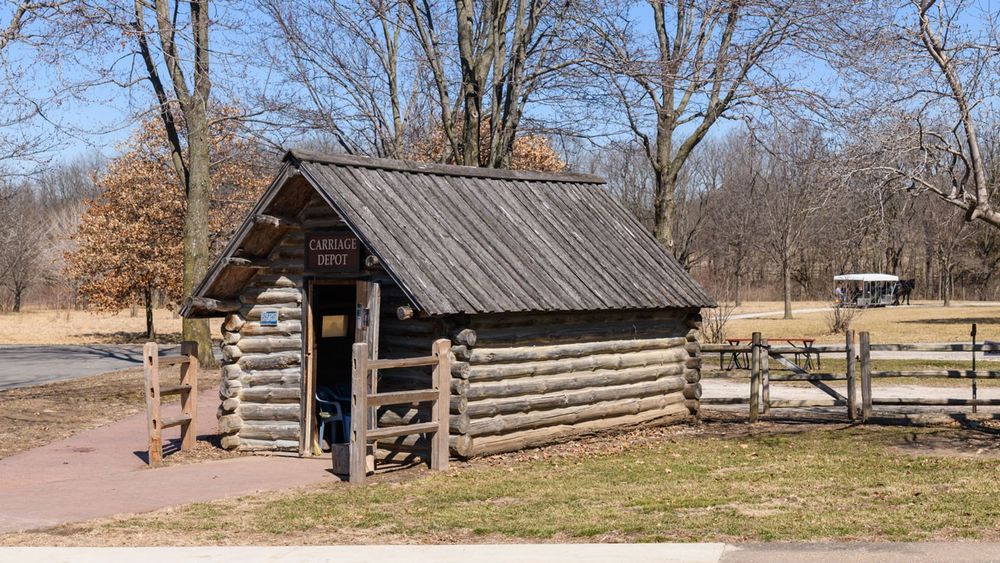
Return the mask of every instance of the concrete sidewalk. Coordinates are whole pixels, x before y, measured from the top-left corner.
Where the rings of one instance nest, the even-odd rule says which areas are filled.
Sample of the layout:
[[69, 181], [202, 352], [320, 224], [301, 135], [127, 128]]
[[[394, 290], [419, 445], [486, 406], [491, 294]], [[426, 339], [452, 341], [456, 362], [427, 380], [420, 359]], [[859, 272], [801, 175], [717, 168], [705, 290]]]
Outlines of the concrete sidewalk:
[[[144, 512], [171, 506], [324, 482], [337, 483], [337, 478], [327, 471], [330, 462], [327, 458], [303, 459], [292, 456], [252, 456], [150, 469], [144, 461], [147, 442], [145, 412], [0, 461], [0, 533], [54, 526], [64, 523], [128, 513]], [[212, 389], [199, 394], [198, 435], [213, 434], [216, 430], [217, 391]], [[170, 429], [164, 435], [175, 438], [177, 429]], [[167, 405], [168, 412], [178, 407]]]
[[576, 563], [631, 562], [750, 563], [780, 561], [821, 562], [836, 560], [848, 563], [911, 563], [915, 561], [983, 562], [1000, 560], [1000, 544], [967, 542], [931, 543], [817, 543], [734, 544], [711, 543], [689, 544], [555, 544], [336, 546], [224, 547], [128, 548], [0, 548], [0, 562], [23, 563], [130, 563], [139, 559], [145, 563], [200, 560], [207, 561], [229, 561], [243, 563], [301, 561], [335, 561], [339, 563], [365, 563], [373, 561], [405, 561], [409, 563], [456, 563], [485, 562], [552, 563], [570, 561]]

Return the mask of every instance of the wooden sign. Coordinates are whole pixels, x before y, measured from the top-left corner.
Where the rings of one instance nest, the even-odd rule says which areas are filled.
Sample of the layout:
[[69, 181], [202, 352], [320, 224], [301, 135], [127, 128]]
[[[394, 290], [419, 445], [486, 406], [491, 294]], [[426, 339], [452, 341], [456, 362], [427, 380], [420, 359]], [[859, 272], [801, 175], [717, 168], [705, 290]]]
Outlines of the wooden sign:
[[341, 233], [307, 234], [305, 238], [305, 249], [306, 257], [305, 269], [312, 272], [335, 273], [355, 273], [360, 271], [360, 256], [361, 243], [352, 233], [340, 232]]

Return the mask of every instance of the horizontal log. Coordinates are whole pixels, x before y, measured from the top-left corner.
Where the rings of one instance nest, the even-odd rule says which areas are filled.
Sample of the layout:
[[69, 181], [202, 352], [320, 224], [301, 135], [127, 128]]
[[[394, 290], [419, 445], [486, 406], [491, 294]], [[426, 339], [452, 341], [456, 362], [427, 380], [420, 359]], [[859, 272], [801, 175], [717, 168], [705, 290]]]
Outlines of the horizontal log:
[[700, 383], [696, 383], [692, 384], [684, 385], [683, 391], [683, 395], [685, 399], [690, 399], [697, 400], [701, 398], [702, 392], [702, 387]]
[[240, 332], [236, 332], [222, 331], [222, 345], [234, 345], [241, 339], [242, 335]]
[[405, 391], [378, 393], [373, 395], [368, 395], [367, 402], [369, 406], [374, 407], [385, 405], [401, 405], [431, 401], [435, 401], [439, 398], [439, 394], [437, 390], [412, 390], [410, 391]]
[[478, 339], [477, 333], [474, 330], [466, 328], [459, 331], [452, 336], [452, 340], [457, 344], [471, 347], [476, 346]]
[[241, 382], [237, 380], [223, 380], [220, 382], [219, 391], [220, 399], [239, 397], [242, 392], [243, 386]]
[[301, 367], [272, 370], [253, 370], [245, 372], [240, 371], [240, 380], [245, 383], [248, 387], [266, 385], [277, 386], [298, 386], [301, 382], [302, 371]]
[[680, 392], [686, 386], [681, 376], [668, 376], [650, 381], [627, 384], [587, 388], [572, 391], [498, 399], [491, 399], [469, 402], [465, 411], [470, 419], [546, 410], [565, 407], [592, 404], [608, 401]]
[[302, 306], [298, 303], [293, 302], [291, 303], [284, 303], [269, 305], [259, 305], [245, 306], [239, 310], [246, 320], [260, 321], [262, 312], [268, 310], [277, 310], [279, 321], [293, 319], [302, 319]]
[[871, 405], [890, 406], [996, 406], [1000, 405], [1000, 399], [980, 399], [974, 400], [970, 399], [948, 398], [935, 399], [917, 398], [872, 398]]
[[559, 425], [533, 430], [529, 430], [494, 436], [482, 436], [471, 439], [466, 454], [458, 454], [464, 457], [472, 457], [519, 450], [531, 447], [556, 443], [611, 430], [622, 430], [651, 425], [658, 425], [683, 419], [689, 416], [687, 409], [682, 403], [666, 405], [664, 408], [646, 411], [637, 414], [591, 420], [572, 425]]
[[772, 344], [768, 351], [773, 354], [802, 354], [807, 353], [815, 355], [840, 354], [846, 354], [847, 350], [845, 345], [818, 345], [807, 347], [801, 347], [786, 345], [776, 345]]
[[705, 343], [700, 346], [700, 351], [702, 354], [721, 353], [748, 353], [752, 351], [752, 347], [748, 345], [731, 345], [725, 344]]
[[240, 439], [238, 434], [231, 434], [229, 435], [223, 435], [220, 439], [220, 445], [223, 449], [228, 450], [234, 450], [238, 448], [240, 444]]
[[560, 324], [554, 321], [548, 324], [535, 327], [514, 326], [501, 329], [477, 328], [476, 332], [478, 345], [486, 347], [504, 347], [550, 345], [579, 342], [635, 339], [662, 338], [686, 333], [686, 329], [678, 321], [637, 320], [633, 319], [579, 324]]
[[272, 441], [281, 440], [293, 440], [298, 442], [301, 428], [299, 423], [295, 422], [287, 423], [275, 422], [245, 421], [242, 427], [239, 431], [241, 438], [248, 439], [255, 439]]
[[471, 419], [468, 433], [475, 440], [476, 436], [492, 435], [540, 428], [548, 426], [570, 425], [593, 419], [632, 415], [649, 410], [659, 410], [671, 404], [683, 405], [684, 398], [678, 393], [674, 394], [640, 398], [633, 398], [599, 403], [518, 414], [496, 416], [484, 419]]
[[253, 216], [254, 223], [260, 225], [266, 225], [278, 229], [284, 229], [297, 228], [301, 226], [301, 224], [297, 219], [286, 217], [281, 217], [264, 214], [258, 214]]
[[565, 312], [550, 311], [546, 312], [493, 314], [494, 315], [477, 315], [470, 318], [468, 325], [482, 335], [492, 330], [526, 331], [556, 327], [562, 329], [574, 326], [597, 325], [623, 322], [627, 323], [650, 322], [685, 324], [680, 313], [676, 310], [656, 310], [634, 311], [608, 310], [593, 310], [589, 311]]
[[793, 408], [816, 407], [831, 407], [846, 406], [846, 401], [834, 399], [812, 399], [808, 400], [772, 400], [767, 403], [770, 408]]
[[217, 316], [221, 316], [238, 311], [241, 306], [240, 302], [236, 300], [220, 300], [204, 297], [189, 297], [184, 302], [182, 308], [183, 313], [187, 316], [194, 317]]
[[263, 326], [257, 321], [246, 322], [240, 331], [243, 336], [269, 335], [286, 336], [300, 335], [302, 332], [302, 322], [298, 319], [288, 319], [290, 320], [279, 321], [277, 326]]
[[235, 413], [238, 409], [241, 403], [240, 399], [235, 397], [231, 398], [227, 398], [222, 401], [220, 408], [223, 412], [231, 413]]
[[299, 440], [265, 440], [246, 438], [241, 437], [237, 449], [243, 451], [299, 451]]
[[241, 397], [242, 401], [257, 403], [299, 403], [301, 399], [301, 391], [298, 386], [288, 387], [262, 385], [244, 388]]
[[400, 320], [405, 320], [413, 318], [415, 313], [413, 308], [409, 306], [399, 306], [396, 311], [397, 318]]
[[[431, 422], [431, 413], [430, 408], [425, 406], [404, 408], [398, 406], [393, 408], [385, 408], [379, 409], [377, 419], [379, 427], [388, 427], [427, 422]], [[449, 432], [453, 434], [463, 434], [468, 431], [469, 417], [464, 414], [449, 415]]]
[[685, 367], [691, 369], [701, 369], [702, 365], [702, 361], [700, 357], [690, 357], [685, 360]]
[[376, 370], [415, 367], [438, 365], [438, 357], [430, 356], [417, 357], [394, 359], [382, 359], [372, 360], [368, 362], [369, 369]]
[[471, 383], [465, 395], [470, 401], [493, 398], [517, 397], [604, 386], [629, 384], [654, 380], [667, 376], [683, 374], [683, 367], [678, 364], [614, 370], [601, 370], [586, 372], [571, 372], [558, 375], [513, 379], [506, 381]]
[[302, 349], [303, 345], [301, 337], [297, 336], [281, 337], [283, 336], [245, 336], [239, 340], [237, 345], [244, 354], [259, 353], [266, 353], [268, 354], [276, 352], [297, 351]]
[[470, 364], [468, 379], [472, 382], [507, 380], [513, 378], [552, 375], [563, 373], [594, 371], [604, 369], [613, 369], [613, 370], [660, 365], [671, 365], [686, 361], [687, 355], [683, 348], [675, 347], [674, 348], [643, 350], [622, 353], [600, 354], [577, 358], [571, 358], [560, 360], [548, 360], [507, 364], [477, 365]]
[[283, 369], [301, 364], [301, 354], [296, 352], [280, 352], [282, 353], [262, 354], [252, 354], [244, 355], [238, 359], [238, 364], [244, 371], [259, 370], [266, 370]]
[[915, 371], [880, 371], [871, 373], [872, 378], [885, 377], [901, 377], [924, 378], [945, 378], [968, 379], [993, 379], [1000, 378], [1000, 371], [944, 370], [917, 370]]
[[428, 422], [424, 423], [418, 423], [402, 426], [375, 429], [367, 431], [366, 436], [369, 441], [372, 441], [399, 436], [415, 434], [433, 433], [439, 431], [440, 425], [436, 422]]
[[256, 305], [271, 305], [302, 302], [302, 291], [297, 288], [270, 288], [247, 288], [239, 295], [240, 300], [243, 304]]
[[785, 374], [778, 374], [771, 370], [768, 379], [775, 382], [788, 381], [846, 381], [848, 378], [846, 374], [832, 373], [815, 373], [799, 374], [795, 373]]
[[690, 414], [694, 415], [698, 415], [700, 411], [700, 401], [695, 399], [686, 399], [684, 402], [685, 407], [687, 408]]
[[977, 344], [974, 346], [970, 343], [938, 344], [920, 343], [918, 344], [870, 344], [870, 351], [908, 351], [931, 352], [1000, 352], [1000, 345], [994, 343], [986, 344]]
[[277, 405], [272, 405], [248, 403], [243, 402], [238, 411], [244, 421], [252, 420], [265, 421], [283, 420], [286, 421], [299, 421], [301, 416], [301, 405], [297, 403], [285, 405], [281, 404]]
[[484, 348], [472, 349], [470, 356], [470, 362], [475, 364], [537, 361], [589, 356], [597, 354], [622, 353], [653, 349], [671, 348], [684, 345], [686, 341], [683, 337], [675, 338], [648, 339], [642, 340], [620, 340], [585, 343], [508, 348]]
[[718, 397], [701, 397], [700, 402], [705, 405], [736, 405], [749, 404], [749, 398], [738, 398], [728, 397], [724, 398]]

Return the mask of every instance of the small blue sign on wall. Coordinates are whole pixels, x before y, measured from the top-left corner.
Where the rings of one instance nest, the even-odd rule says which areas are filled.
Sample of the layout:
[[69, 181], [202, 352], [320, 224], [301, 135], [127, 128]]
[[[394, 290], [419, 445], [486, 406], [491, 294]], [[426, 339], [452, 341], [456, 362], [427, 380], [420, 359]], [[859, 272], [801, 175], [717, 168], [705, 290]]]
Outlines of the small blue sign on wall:
[[274, 309], [266, 309], [261, 312], [261, 316], [260, 325], [263, 327], [276, 327], [278, 323], [278, 310]]

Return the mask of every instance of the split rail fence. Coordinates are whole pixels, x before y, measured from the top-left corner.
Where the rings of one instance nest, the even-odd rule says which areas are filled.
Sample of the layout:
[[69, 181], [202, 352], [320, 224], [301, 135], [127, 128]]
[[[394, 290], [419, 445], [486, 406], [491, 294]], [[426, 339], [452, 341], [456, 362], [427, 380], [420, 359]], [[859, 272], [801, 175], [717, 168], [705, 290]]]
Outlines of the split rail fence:
[[[774, 408], [845, 407], [848, 420], [865, 422], [872, 417], [875, 406], [896, 407], [971, 406], [975, 413], [978, 406], [1000, 406], [1000, 399], [978, 399], [977, 379], [1000, 379], [1000, 371], [962, 370], [876, 371], [872, 369], [871, 351], [968, 352], [973, 353], [973, 367], [976, 352], [1000, 351], [996, 344], [872, 344], [869, 332], [859, 332], [856, 340], [854, 331], [847, 331], [844, 345], [818, 345], [808, 348], [808, 354], [843, 356], [847, 365], [843, 373], [808, 371], [789, 359], [787, 355], [804, 353], [801, 347], [769, 345], [759, 332], [754, 334], [748, 345], [703, 344], [702, 354], [744, 354], [749, 356], [750, 374], [750, 397], [701, 397], [701, 403], [705, 405], [749, 405], [749, 421], [754, 422]], [[872, 387], [872, 379], [900, 377], [922, 379], [944, 378], [949, 379], [967, 379], [971, 381], [971, 398], [874, 397]], [[807, 382], [825, 393], [829, 398], [800, 400], [775, 400], [770, 398], [771, 382]], [[846, 382], [846, 395], [834, 389], [827, 382]], [[772, 374], [772, 362], [778, 363], [778, 369], [787, 373]]]
[[[198, 379], [199, 374], [198, 347], [196, 342], [186, 341], [181, 343], [179, 355], [160, 356], [158, 344], [150, 341], [144, 345], [143, 352], [145, 388], [145, 398], [147, 410], [148, 444], [148, 463], [152, 466], [161, 465], [163, 458], [163, 444], [162, 431], [175, 426], [180, 426], [181, 433], [180, 450], [184, 451], [193, 448], [196, 442]], [[160, 380], [160, 366], [180, 365], [180, 379], [177, 385], [162, 386]], [[172, 417], [163, 417], [161, 413], [163, 396], [180, 395], [180, 415]]]
[[[434, 342], [431, 356], [399, 359], [369, 359], [369, 346], [365, 343], [358, 343], [353, 346], [350, 459], [349, 464], [349, 483], [363, 484], [367, 475], [368, 444], [384, 439], [417, 434], [426, 434], [432, 437], [430, 441], [430, 466], [432, 470], [447, 470], [449, 451], [449, 410], [451, 379], [451, 342], [447, 339], [441, 339]], [[433, 365], [432, 385], [430, 389], [387, 392], [371, 392], [374, 387], [371, 380], [372, 374], [380, 370], [417, 367]], [[378, 429], [374, 416], [370, 416], [370, 410], [383, 406], [407, 405], [407, 404], [431, 403], [431, 421]]]

